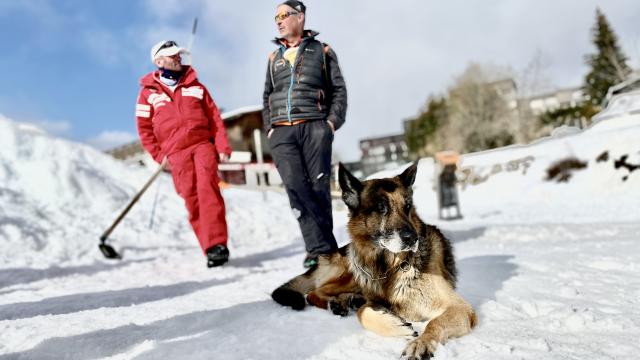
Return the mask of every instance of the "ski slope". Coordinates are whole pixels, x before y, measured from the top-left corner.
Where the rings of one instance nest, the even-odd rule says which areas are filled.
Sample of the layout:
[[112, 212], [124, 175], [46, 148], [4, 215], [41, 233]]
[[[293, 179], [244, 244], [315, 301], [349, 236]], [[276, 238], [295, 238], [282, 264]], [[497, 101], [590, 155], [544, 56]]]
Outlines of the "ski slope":
[[[406, 339], [382, 338], [361, 328], [353, 314], [342, 318], [312, 307], [297, 313], [275, 304], [268, 295], [278, 285], [301, 272], [304, 253], [300, 232], [283, 193], [224, 189], [230, 233], [231, 262], [221, 268], [207, 269], [180, 198], [175, 193], [170, 177], [162, 174], [111, 236], [112, 244], [125, 255], [123, 261], [105, 261], [97, 249], [98, 238], [154, 170], [123, 164], [87, 146], [51, 137], [38, 129], [0, 116], [0, 359], [396, 359], [402, 353]], [[475, 307], [481, 322], [471, 334], [438, 347], [436, 359], [636, 359], [640, 346], [640, 172], [613, 166], [625, 154], [628, 163], [640, 165], [640, 116], [629, 116], [603, 121], [582, 132], [555, 136], [524, 146], [514, 146], [465, 156], [461, 164], [467, 175], [459, 193], [464, 219], [456, 222], [438, 222], [433, 180], [433, 161], [421, 159], [413, 200], [425, 221], [439, 226], [453, 241], [460, 278], [457, 289]], [[548, 165], [571, 155], [587, 163], [587, 168], [573, 172], [568, 184], [544, 181]], [[336, 202], [335, 233], [340, 244], [347, 243], [345, 208]], [[606, 150], [608, 161], [596, 161]]]

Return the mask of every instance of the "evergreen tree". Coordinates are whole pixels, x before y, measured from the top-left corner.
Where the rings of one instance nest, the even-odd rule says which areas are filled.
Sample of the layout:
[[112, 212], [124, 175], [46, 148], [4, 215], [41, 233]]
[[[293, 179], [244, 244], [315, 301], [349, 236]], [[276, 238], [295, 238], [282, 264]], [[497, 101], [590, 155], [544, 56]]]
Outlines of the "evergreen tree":
[[627, 58], [618, 44], [617, 38], [605, 16], [598, 7], [596, 10], [596, 23], [592, 29], [593, 42], [598, 52], [586, 56], [586, 63], [590, 66], [590, 70], [585, 79], [585, 92], [588, 96], [590, 101], [590, 105], [597, 107], [601, 105], [610, 87], [625, 80], [631, 71], [627, 64]]
[[415, 157], [423, 157], [428, 155], [432, 155], [428, 148], [429, 143], [433, 142], [437, 130], [446, 122], [447, 116], [447, 104], [445, 98], [436, 98], [430, 97], [427, 102], [425, 109], [419, 114], [417, 118], [412, 120], [406, 130], [405, 137], [410, 153]]
[[587, 120], [594, 116], [598, 112], [596, 108], [589, 103], [583, 103], [574, 106], [547, 111], [539, 116], [540, 125], [545, 126], [558, 127], [562, 125], [569, 125], [573, 126], [576, 125], [576, 120], [582, 121], [582, 119]]

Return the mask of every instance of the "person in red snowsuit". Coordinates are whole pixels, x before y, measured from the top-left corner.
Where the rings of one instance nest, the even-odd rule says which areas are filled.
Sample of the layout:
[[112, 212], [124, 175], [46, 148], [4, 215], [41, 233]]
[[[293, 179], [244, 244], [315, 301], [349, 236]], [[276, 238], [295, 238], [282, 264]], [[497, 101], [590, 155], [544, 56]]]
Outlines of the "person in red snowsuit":
[[225, 161], [231, 153], [223, 123], [218, 109], [206, 87], [198, 81], [195, 70], [191, 66], [181, 65], [181, 54], [187, 52], [173, 41], [161, 41], [151, 48], [151, 60], [159, 69], [148, 74], [141, 79], [141, 87], [136, 106], [136, 115], [138, 132], [142, 144], [157, 163], [168, 161], [176, 190], [184, 200], [189, 214], [189, 220], [207, 259], [208, 267], [219, 266], [228, 261], [229, 253], [227, 246], [228, 235], [225, 214], [225, 205], [218, 185], [219, 179], [217, 174], [218, 160]]

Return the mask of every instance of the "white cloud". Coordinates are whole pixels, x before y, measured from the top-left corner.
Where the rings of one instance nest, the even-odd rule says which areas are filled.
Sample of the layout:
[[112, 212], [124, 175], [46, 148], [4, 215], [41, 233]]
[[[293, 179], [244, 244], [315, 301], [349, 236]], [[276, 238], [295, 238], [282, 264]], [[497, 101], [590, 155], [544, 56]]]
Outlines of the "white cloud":
[[104, 131], [96, 136], [86, 140], [87, 143], [101, 150], [107, 150], [112, 149], [118, 146], [129, 143], [136, 140], [137, 136], [131, 133], [119, 131]]
[[26, 122], [34, 125], [44, 130], [48, 134], [56, 136], [65, 137], [69, 135], [71, 131], [71, 123], [68, 121], [58, 121], [40, 120], [35, 121], [26, 121]]
[[154, 0], [146, 0], [146, 7], [150, 12], [154, 16], [161, 22], [165, 22], [168, 20], [174, 19], [181, 16], [190, 14], [195, 14], [197, 9], [200, 8], [200, 1], [167, 0], [160, 1]]
[[[69, 137], [71, 133], [72, 127], [71, 123], [65, 120], [61, 121], [57, 121], [44, 119], [35, 120], [14, 115], [11, 118], [0, 113], [0, 118], [22, 124], [31, 128], [36, 131], [59, 137]], [[3, 106], [3, 100], [0, 96], [0, 106]]]

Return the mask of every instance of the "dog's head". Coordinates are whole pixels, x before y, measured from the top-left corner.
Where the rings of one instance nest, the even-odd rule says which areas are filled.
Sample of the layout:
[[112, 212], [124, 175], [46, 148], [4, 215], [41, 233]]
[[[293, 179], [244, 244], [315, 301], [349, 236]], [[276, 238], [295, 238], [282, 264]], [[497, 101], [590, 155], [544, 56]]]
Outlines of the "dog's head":
[[349, 230], [353, 242], [359, 246], [383, 248], [393, 253], [399, 253], [409, 251], [417, 252], [418, 246], [418, 234], [412, 218], [417, 217], [412, 200], [412, 186], [415, 180], [417, 169], [417, 162], [409, 166], [401, 175], [391, 178], [377, 179], [361, 182], [356, 178], [340, 163], [339, 168], [339, 181], [342, 192], [342, 198], [350, 211]]

